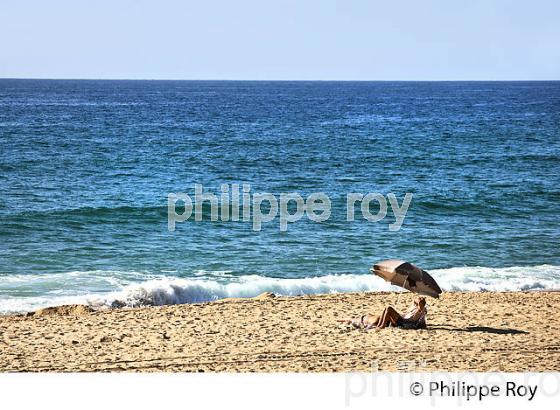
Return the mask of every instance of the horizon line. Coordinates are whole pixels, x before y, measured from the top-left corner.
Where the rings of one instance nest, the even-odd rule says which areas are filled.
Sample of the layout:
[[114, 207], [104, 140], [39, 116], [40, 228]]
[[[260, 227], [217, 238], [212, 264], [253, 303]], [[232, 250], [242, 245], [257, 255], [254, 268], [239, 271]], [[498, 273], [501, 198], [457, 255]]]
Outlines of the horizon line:
[[117, 78], [71, 77], [0, 77], [0, 81], [5, 80], [28, 80], [61, 81], [189, 81], [194, 82], [198, 81], [202, 82], [206, 81], [223, 82], [555, 82], [560, 81], [560, 79], [382, 79], [384, 80], [374, 79], [231, 79], [217, 78], [199, 79], [177, 78]]

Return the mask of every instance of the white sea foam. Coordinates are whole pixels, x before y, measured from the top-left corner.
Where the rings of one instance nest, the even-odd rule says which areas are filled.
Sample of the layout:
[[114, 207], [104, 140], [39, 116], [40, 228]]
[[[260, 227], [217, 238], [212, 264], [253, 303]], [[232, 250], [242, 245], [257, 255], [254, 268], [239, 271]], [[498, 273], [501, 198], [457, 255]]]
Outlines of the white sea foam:
[[[0, 313], [25, 312], [48, 306], [83, 303], [98, 307], [162, 305], [205, 302], [226, 298], [253, 297], [267, 291], [286, 296], [296, 295], [400, 290], [372, 274], [343, 274], [294, 279], [272, 278], [254, 275], [235, 276], [229, 272], [210, 272], [198, 271], [192, 278], [162, 277], [135, 272], [115, 272], [97, 271], [93, 272], [72, 272], [54, 275], [0, 276]], [[445, 291], [516, 291], [539, 290], [560, 290], [560, 266], [540, 265], [528, 267], [491, 268], [485, 267], [457, 267], [429, 271]], [[47, 291], [40, 294], [30, 291], [39, 284]], [[95, 280], [93, 290], [91, 279]]]

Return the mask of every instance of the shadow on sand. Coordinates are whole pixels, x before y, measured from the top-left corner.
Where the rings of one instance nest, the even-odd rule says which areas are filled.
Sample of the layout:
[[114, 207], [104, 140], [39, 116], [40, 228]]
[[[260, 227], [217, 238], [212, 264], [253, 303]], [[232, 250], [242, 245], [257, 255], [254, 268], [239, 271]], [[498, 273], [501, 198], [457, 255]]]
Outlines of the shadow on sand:
[[495, 328], [483, 326], [470, 326], [465, 328], [461, 328], [448, 326], [429, 326], [428, 329], [438, 330], [442, 330], [460, 332], [479, 332], [495, 334], [508, 334], [512, 335], [521, 334], [528, 334], [529, 332], [521, 330], [505, 328]]

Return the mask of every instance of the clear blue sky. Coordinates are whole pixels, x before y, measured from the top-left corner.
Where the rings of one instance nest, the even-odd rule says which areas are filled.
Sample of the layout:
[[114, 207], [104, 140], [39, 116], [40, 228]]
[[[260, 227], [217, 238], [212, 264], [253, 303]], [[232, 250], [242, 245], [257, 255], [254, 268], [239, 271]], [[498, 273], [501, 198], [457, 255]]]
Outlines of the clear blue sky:
[[443, 0], [439, 1], [312, 0], [170, 0], [154, 1], [3, 0], [0, 4], [0, 77], [35, 78], [122, 78], [139, 79], [374, 80], [463, 80], [560, 79], [560, 1], [556, 0]]

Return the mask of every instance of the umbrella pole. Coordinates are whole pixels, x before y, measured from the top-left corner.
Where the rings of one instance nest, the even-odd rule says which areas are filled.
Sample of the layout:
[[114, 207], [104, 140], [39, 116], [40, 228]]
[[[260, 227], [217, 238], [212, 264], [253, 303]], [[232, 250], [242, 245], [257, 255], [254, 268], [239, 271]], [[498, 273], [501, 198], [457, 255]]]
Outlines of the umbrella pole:
[[[400, 301], [400, 296], [402, 292], [398, 291], [397, 302], [396, 300], [395, 306], [398, 307], [399, 299]], [[406, 280], [407, 278], [406, 276], [401, 287], [404, 289], [407, 289], [405, 288], [404, 287], [405, 283], [406, 285]]]

